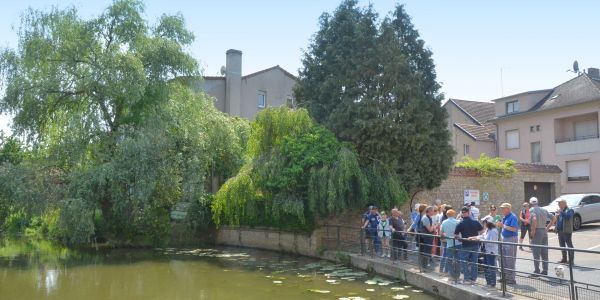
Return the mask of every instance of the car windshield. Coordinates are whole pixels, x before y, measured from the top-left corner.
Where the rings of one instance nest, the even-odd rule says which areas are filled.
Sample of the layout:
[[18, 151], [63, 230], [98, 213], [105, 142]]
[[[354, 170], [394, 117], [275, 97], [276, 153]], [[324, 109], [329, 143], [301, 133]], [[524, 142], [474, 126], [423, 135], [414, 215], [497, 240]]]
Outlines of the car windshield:
[[562, 196], [554, 200], [551, 204], [552, 205], [558, 206], [558, 200], [561, 199], [565, 199], [567, 202], [568, 207], [574, 207], [578, 205], [582, 197], [581, 195], [562, 195]]

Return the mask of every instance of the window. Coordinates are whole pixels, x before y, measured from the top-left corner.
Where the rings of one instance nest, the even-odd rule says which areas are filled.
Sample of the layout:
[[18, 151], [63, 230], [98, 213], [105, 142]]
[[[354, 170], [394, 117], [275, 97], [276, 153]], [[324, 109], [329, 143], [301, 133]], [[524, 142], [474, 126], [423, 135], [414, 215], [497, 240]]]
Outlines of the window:
[[600, 196], [590, 195], [592, 196], [588, 196], [582, 199], [582, 203], [587, 205], [592, 204], [600, 204]]
[[578, 160], [576, 161], [567, 161], [566, 165], [567, 167], [567, 181], [572, 182], [590, 181], [590, 175], [589, 160]]
[[533, 163], [537, 163], [541, 162], [541, 144], [538, 140], [538, 142], [535, 142], [531, 143], [531, 162]]
[[286, 102], [287, 106], [291, 108], [295, 108], [295, 102], [293, 97], [289, 96], [288, 95]]
[[518, 149], [520, 145], [519, 144], [519, 131], [517, 130], [508, 130], [510, 131], [506, 131], [506, 149]]
[[258, 107], [261, 108], [265, 108], [266, 106], [266, 92], [262, 91], [258, 91]]
[[536, 130], [537, 132], [541, 131], [541, 125], [536, 125]]
[[598, 125], [597, 120], [590, 120], [578, 121], [574, 123], [574, 128], [575, 140], [580, 140], [592, 138], [597, 138], [598, 136]]
[[530, 126], [530, 132], [534, 132], [535, 131], [535, 127], [534, 126]]
[[464, 144], [464, 155], [468, 155], [470, 152], [470, 145], [468, 144]]
[[519, 112], [519, 105], [518, 100], [514, 100], [516, 101], [507, 102], [506, 105], [506, 113], [509, 114], [515, 113]]

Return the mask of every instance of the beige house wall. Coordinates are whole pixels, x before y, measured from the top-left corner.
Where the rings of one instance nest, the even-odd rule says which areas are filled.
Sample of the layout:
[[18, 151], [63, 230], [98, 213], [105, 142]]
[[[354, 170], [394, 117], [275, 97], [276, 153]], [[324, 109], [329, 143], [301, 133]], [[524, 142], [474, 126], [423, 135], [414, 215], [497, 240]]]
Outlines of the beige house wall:
[[[495, 157], [495, 142], [477, 141], [475, 140], [461, 130], [453, 126], [452, 134], [453, 146], [456, 152], [454, 158], [454, 162], [459, 162], [463, 160], [465, 156], [468, 156], [475, 159], [479, 158], [481, 154], [485, 154], [491, 157]], [[464, 155], [464, 145], [469, 145], [469, 151], [468, 155]]]
[[241, 89], [242, 98], [241, 103], [241, 116], [248, 119], [253, 119], [260, 109], [258, 106], [258, 97], [259, 91], [265, 92], [266, 96], [266, 107], [276, 107], [288, 104], [287, 103], [288, 99], [292, 99], [293, 91], [296, 81], [290, 77], [278, 68], [276, 68], [250, 77], [242, 78]]
[[[600, 192], [600, 151], [592, 151], [595, 145], [600, 145], [600, 139], [594, 139], [570, 142], [568, 145], [555, 143], [555, 132], [562, 135], [563, 129], [559, 128], [555, 130], [555, 120], [570, 117], [592, 113], [600, 114], [600, 102], [592, 102], [558, 109], [514, 116], [509, 118], [496, 120], [498, 132], [499, 156], [521, 162], [531, 162], [531, 142], [541, 141], [541, 163], [558, 165], [563, 171], [561, 177], [562, 193], [573, 193]], [[586, 182], [568, 182], [566, 161], [586, 159], [590, 161], [590, 180]], [[506, 149], [506, 131], [514, 129], [519, 130], [519, 149]], [[556, 153], [557, 147], [571, 146], [573, 154], [561, 155]], [[530, 127], [540, 125], [540, 131], [530, 132]]]
[[483, 153], [484, 153], [491, 157], [495, 156], [495, 145], [493, 142], [477, 141], [455, 126], [454, 123], [468, 124], [479, 125], [469, 117], [453, 103], [449, 102], [444, 106], [448, 114], [448, 130], [450, 133], [450, 143], [455, 151], [455, 154], [453, 158], [453, 162], [460, 162], [464, 157], [464, 145], [468, 144], [470, 149], [469, 156], [476, 159]]
[[225, 80], [220, 78], [216, 79], [208, 78], [198, 82], [199, 87], [193, 87], [197, 90], [204, 90], [206, 93], [214, 98], [214, 104], [217, 109], [223, 112], [225, 111]]
[[519, 111], [523, 112], [527, 111], [537, 104], [540, 100], [550, 92], [549, 90], [539, 90], [541, 91], [536, 91], [519, 94], [502, 98], [495, 100], [495, 116], [501, 116], [506, 114], [506, 103], [513, 101], [518, 100], [519, 104]]

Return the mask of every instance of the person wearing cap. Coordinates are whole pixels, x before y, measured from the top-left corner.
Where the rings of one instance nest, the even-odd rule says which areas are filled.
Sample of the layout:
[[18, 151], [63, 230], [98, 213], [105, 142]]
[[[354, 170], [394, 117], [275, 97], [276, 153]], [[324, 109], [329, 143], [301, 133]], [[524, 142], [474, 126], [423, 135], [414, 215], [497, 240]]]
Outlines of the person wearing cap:
[[[559, 209], [556, 211], [556, 215], [558, 216], [556, 224], [556, 232], [558, 235], [559, 243], [560, 247], [564, 247], [573, 248], [572, 238], [573, 228], [573, 222], [574, 210], [568, 207], [566, 200], [561, 198], [558, 202]], [[562, 259], [557, 263], [568, 263], [566, 250], [562, 250]], [[568, 251], [569, 259], [572, 263], [574, 259], [574, 251]]]
[[522, 245], [526, 234], [531, 231], [530, 230], [530, 218], [529, 203], [525, 202], [524, 202], [522, 206], [522, 208], [520, 212], [519, 219], [521, 223], [521, 231], [519, 240], [519, 244], [521, 244], [519, 247], [520, 250], [524, 250]]
[[482, 233], [484, 229], [479, 221], [471, 218], [471, 212], [469, 207], [465, 206], [461, 210], [464, 219], [457, 225], [454, 234], [456, 239], [462, 239], [462, 244], [460, 252], [459, 250], [459, 255], [461, 263], [461, 268], [464, 275], [464, 284], [474, 284], [477, 278], [478, 270], [477, 265], [479, 253], [478, 241], [467, 240]]
[[375, 206], [370, 206], [371, 209], [367, 219], [363, 225], [363, 227], [366, 231], [372, 242], [373, 246], [374, 253], [372, 254], [378, 255], [380, 254], [381, 242], [378, 235], [377, 231], [379, 224], [379, 219], [378, 208]]
[[[554, 215], [550, 214], [546, 209], [538, 205], [538, 199], [535, 197], [531, 197], [529, 201], [531, 207], [530, 210], [531, 223], [530, 234], [530, 244], [535, 245], [548, 246], [548, 228], [553, 224], [547, 225], [550, 223], [555, 223]], [[532, 277], [536, 277], [540, 275], [548, 275], [548, 249], [545, 247], [537, 247], [533, 246], [532, 250], [534, 261], [534, 271]], [[541, 258], [542, 269], [540, 273], [540, 260]]]
[[459, 222], [456, 218], [456, 210], [450, 209], [446, 211], [447, 219], [442, 222], [441, 227], [441, 235], [445, 242], [445, 247], [440, 265], [440, 273], [450, 274], [453, 279], [458, 279], [460, 272], [459, 264], [457, 262], [459, 258], [458, 255], [461, 243], [460, 240], [455, 239], [454, 236], [455, 229]]
[[[499, 206], [502, 209], [503, 217], [501, 222], [497, 222], [495, 226], [502, 228], [502, 233], [501, 233], [503, 241], [507, 243], [516, 243], [518, 234], [518, 220], [516, 216], [512, 211], [512, 207], [510, 203], [503, 203]], [[517, 245], [502, 244], [503, 257], [502, 261], [504, 272], [501, 280], [506, 281], [506, 284], [516, 284], [515, 269], [516, 265]]]
[[[496, 284], [496, 258], [499, 252], [498, 249], [498, 244], [487, 242], [482, 243], [482, 251], [484, 254], [484, 263], [485, 267], [484, 269], [486, 282], [487, 286], [491, 288], [495, 288]], [[498, 242], [498, 231], [494, 222], [494, 216], [488, 215], [481, 219], [483, 223], [485, 228], [485, 232], [481, 235], [469, 238], [470, 240], [485, 241], [491, 241]]]

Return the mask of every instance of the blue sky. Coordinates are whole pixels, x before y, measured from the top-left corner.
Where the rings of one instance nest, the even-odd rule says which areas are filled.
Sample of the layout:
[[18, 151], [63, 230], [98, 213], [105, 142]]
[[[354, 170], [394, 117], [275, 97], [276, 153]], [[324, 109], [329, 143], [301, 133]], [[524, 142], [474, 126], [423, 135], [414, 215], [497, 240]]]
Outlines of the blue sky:
[[[600, 1], [516, 1], [409, 0], [398, 2], [391, 0], [359, 1], [363, 5], [371, 4], [382, 16], [394, 8], [396, 3], [404, 3], [422, 37], [433, 52], [438, 74], [445, 97], [484, 101], [524, 91], [552, 87], [573, 77], [573, 73], [565, 72], [576, 58], [581, 68], [600, 67], [600, 41], [598, 37]], [[149, 20], [154, 20], [163, 13], [183, 12], [188, 26], [196, 35], [196, 41], [189, 50], [200, 62], [206, 75], [216, 75], [225, 61], [225, 50], [232, 48], [243, 50], [243, 73], [246, 74], [279, 64], [290, 72], [297, 74], [303, 49], [307, 48], [310, 38], [318, 28], [318, 16], [325, 11], [332, 12], [340, 2], [336, 0], [197, 0], [146, 0], [146, 14]], [[100, 13], [112, 1], [102, 0], [77, 0], [69, 1], [47, 0], [3, 0], [0, 12], [0, 46], [16, 47], [16, 34], [12, 28], [19, 25], [19, 15], [28, 7], [47, 9], [55, 5], [62, 7], [70, 5], [77, 7], [83, 17], [91, 17]], [[6, 117], [0, 117], [0, 129], [6, 126]]]

